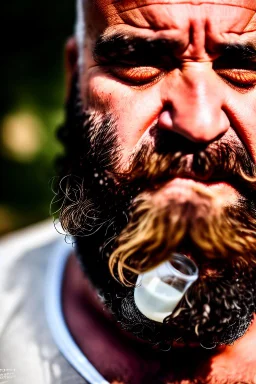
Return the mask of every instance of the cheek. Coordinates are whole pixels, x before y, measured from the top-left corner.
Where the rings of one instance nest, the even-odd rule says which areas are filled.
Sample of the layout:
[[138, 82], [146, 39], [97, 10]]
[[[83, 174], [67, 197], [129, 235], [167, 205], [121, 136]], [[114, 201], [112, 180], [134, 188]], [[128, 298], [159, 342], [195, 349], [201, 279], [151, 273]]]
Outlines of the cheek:
[[229, 99], [229, 110], [231, 122], [231, 125], [237, 133], [243, 143], [247, 149], [253, 160], [256, 164], [256, 91], [252, 91], [246, 95], [241, 95], [236, 99]]
[[[251, 102], [249, 105], [251, 118], [250, 119], [248, 122], [247, 127], [247, 133], [246, 137], [248, 142], [248, 146], [251, 154], [255, 163], [256, 163], [256, 91], [253, 98], [251, 98]], [[248, 114], [249, 116], [249, 112], [248, 110]]]
[[96, 70], [91, 73], [87, 79], [87, 87], [84, 87], [83, 95], [85, 95], [84, 102], [87, 108], [91, 108], [102, 113], [110, 112], [117, 125], [117, 131], [119, 143], [122, 149], [124, 157], [128, 156], [142, 137], [149, 129], [156, 120], [162, 108], [159, 86], [155, 84], [142, 90], [137, 88], [130, 87], [115, 80], [106, 75], [98, 75]]

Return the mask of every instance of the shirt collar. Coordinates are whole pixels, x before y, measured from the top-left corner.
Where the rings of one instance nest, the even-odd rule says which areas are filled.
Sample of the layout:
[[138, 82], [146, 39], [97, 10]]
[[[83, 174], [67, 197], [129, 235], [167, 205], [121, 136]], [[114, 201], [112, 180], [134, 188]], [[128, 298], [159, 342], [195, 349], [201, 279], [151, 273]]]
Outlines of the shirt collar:
[[49, 327], [54, 340], [59, 349], [64, 356], [80, 375], [91, 384], [110, 384], [94, 367], [82, 352], [72, 337], [66, 324], [62, 310], [61, 297], [63, 277], [66, 264], [69, 256], [73, 249], [71, 244], [66, 244], [62, 238], [56, 245], [53, 250], [53, 253], [50, 259], [47, 270], [45, 292], [45, 305], [46, 315]]

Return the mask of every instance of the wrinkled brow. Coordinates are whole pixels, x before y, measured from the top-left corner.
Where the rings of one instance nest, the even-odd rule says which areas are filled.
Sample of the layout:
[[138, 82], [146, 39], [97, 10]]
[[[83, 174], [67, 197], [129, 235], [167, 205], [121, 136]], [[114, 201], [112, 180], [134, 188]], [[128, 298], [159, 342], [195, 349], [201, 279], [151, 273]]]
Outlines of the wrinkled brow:
[[[168, 61], [168, 59], [172, 61], [177, 60], [177, 55], [186, 49], [183, 42], [174, 39], [160, 38], [156, 39], [134, 36], [130, 36], [118, 33], [110, 36], [101, 35], [97, 40], [94, 47], [93, 54], [94, 60], [101, 63], [104, 62], [112, 63], [119, 62], [140, 65], [158, 65]], [[246, 43], [227, 43], [215, 44], [210, 53], [216, 53], [230, 60], [242, 61], [243, 60], [256, 60], [256, 48], [254, 44], [250, 42]]]
[[119, 34], [109, 36], [100, 36], [95, 45], [93, 53], [95, 61], [104, 61], [113, 62], [117, 61], [140, 64], [151, 62], [151, 64], [157, 63], [161, 57], [174, 57], [175, 52], [182, 49], [182, 44], [180, 41], [167, 39], [153, 39], [142, 37], [136, 37]]
[[220, 53], [222, 55], [229, 55], [233, 57], [236, 57], [241, 60], [255, 59], [256, 57], [256, 47], [253, 43], [249, 42], [241, 44], [242, 43], [237, 43], [220, 44], [216, 49], [216, 51]]

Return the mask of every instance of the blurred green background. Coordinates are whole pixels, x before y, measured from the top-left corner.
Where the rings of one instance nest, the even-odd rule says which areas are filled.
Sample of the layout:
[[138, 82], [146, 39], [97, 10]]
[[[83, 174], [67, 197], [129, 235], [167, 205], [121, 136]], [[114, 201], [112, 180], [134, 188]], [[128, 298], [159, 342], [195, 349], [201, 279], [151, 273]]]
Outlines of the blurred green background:
[[61, 153], [61, 148], [56, 139], [56, 130], [63, 120], [64, 110], [64, 50], [65, 40], [72, 34], [74, 26], [75, 0], [62, 1], [54, 0], [13, 0], [2, 3], [2, 16], [1, 21], [2, 27], [0, 77], [1, 87], [0, 120], [0, 173], [1, 177], [0, 196], [0, 235], [36, 222], [49, 217], [50, 202], [53, 196], [51, 189], [51, 178], [55, 175], [54, 166], [54, 161], [56, 154]]

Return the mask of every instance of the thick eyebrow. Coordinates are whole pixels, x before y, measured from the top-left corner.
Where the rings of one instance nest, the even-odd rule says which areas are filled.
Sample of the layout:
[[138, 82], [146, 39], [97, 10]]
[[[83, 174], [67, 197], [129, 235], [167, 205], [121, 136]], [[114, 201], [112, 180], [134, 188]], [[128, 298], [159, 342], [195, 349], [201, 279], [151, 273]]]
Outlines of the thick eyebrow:
[[163, 61], [174, 60], [175, 58], [175, 52], [182, 49], [183, 45], [180, 41], [167, 39], [154, 39], [142, 37], [136, 37], [119, 34], [108, 36], [101, 35], [96, 42], [93, 52], [93, 57], [96, 62], [107, 62], [109, 63], [114, 62], [133, 63], [139, 65], [145, 64], [150, 65], [163, 64]]
[[230, 60], [244, 61], [245, 60], [255, 60], [256, 58], [256, 48], [254, 44], [248, 42], [248, 43], [241, 44], [243, 43], [238, 43], [220, 44], [217, 49], [216, 49], [218, 53], [220, 53], [223, 58]]
[[[177, 63], [177, 53], [180, 53], [186, 49], [186, 46], [181, 41], [173, 39], [167, 39], [161, 38], [155, 39], [136, 36], [130, 36], [123, 34], [115, 34], [108, 36], [103, 34], [96, 41], [93, 51], [93, 58], [98, 63], [102, 63], [106, 62], [109, 64], [118, 62], [139, 65], [165, 65]], [[236, 62], [240, 62], [252, 60], [256, 60], [256, 48], [254, 44], [250, 43], [223, 43], [214, 45], [214, 51], [210, 53], [217, 53], [221, 56], [216, 61]]]

